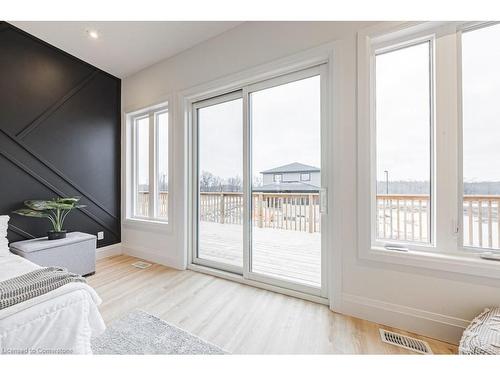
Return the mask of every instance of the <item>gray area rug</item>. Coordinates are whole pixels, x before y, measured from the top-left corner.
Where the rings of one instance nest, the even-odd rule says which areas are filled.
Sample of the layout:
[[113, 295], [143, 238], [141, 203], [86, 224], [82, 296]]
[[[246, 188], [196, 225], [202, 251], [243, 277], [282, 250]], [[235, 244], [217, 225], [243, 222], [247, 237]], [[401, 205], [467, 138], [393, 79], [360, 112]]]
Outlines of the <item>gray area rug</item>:
[[94, 354], [186, 354], [190, 355], [201, 354], [226, 354], [222, 349], [197, 337], [154, 316], [141, 310], [134, 310], [127, 315], [119, 319], [112, 322], [101, 336], [97, 337], [92, 340], [92, 350]]

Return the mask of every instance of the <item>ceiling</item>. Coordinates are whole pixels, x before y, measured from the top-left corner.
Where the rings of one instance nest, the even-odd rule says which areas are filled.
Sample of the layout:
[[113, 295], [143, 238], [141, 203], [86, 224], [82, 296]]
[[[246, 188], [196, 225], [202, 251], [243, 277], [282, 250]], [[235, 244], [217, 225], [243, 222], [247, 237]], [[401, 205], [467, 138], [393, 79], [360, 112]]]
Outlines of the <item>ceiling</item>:
[[[161, 60], [171, 57], [204, 41], [214, 37], [236, 26], [242, 22], [190, 21], [156, 21], [152, 22], [134, 21], [79, 21], [75, 22], [57, 21], [17, 21], [10, 23], [23, 30], [117, 77], [124, 78]], [[87, 30], [97, 30], [99, 35], [98, 39], [93, 39], [88, 35]]]

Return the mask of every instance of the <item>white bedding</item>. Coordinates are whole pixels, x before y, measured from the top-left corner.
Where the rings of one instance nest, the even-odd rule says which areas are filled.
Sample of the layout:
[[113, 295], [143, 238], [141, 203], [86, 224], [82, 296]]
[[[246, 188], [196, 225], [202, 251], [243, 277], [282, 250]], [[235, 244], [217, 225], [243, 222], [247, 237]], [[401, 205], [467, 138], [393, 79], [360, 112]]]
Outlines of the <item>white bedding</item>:
[[[60, 288], [40, 296], [4, 309], [0, 310], [0, 353], [56, 354], [60, 353], [85, 354], [91, 354], [90, 339], [104, 332], [105, 326], [97, 307], [102, 302], [94, 289], [83, 283], [69, 283]], [[12, 278], [40, 267], [16, 255], [12, 254], [7, 256], [0, 256], [0, 281]]]

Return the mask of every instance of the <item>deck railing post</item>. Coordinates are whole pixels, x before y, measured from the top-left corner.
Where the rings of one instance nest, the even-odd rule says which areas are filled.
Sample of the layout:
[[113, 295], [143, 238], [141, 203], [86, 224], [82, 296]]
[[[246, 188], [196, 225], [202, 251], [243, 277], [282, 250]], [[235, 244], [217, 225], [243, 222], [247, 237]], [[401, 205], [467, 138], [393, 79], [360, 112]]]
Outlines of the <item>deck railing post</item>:
[[221, 224], [224, 224], [225, 220], [225, 198], [224, 193], [221, 193], [220, 196], [220, 200], [219, 204], [220, 204], [219, 210], [220, 214], [219, 221]]
[[313, 195], [309, 193], [308, 197], [309, 221], [309, 233], [313, 233], [314, 229], [314, 224], [313, 207]]
[[258, 196], [258, 227], [261, 228], [263, 227], [263, 196], [264, 195], [260, 194]]

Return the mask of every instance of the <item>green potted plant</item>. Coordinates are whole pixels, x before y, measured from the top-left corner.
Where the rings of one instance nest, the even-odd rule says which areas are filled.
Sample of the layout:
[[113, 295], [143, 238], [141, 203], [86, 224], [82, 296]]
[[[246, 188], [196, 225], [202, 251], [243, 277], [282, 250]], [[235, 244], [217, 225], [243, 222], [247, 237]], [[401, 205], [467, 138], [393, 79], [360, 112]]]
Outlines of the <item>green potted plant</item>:
[[61, 239], [66, 237], [66, 230], [63, 229], [64, 222], [67, 216], [72, 210], [85, 207], [84, 205], [80, 205], [78, 204], [80, 197], [60, 198], [60, 197], [49, 200], [28, 200], [24, 202], [25, 207], [12, 212], [22, 216], [38, 218], [46, 218], [52, 223], [53, 230], [47, 232], [49, 240]]

